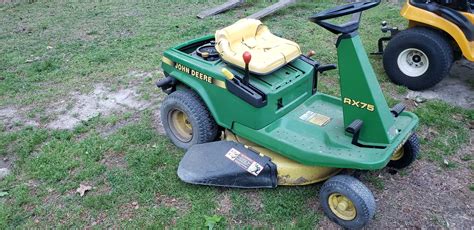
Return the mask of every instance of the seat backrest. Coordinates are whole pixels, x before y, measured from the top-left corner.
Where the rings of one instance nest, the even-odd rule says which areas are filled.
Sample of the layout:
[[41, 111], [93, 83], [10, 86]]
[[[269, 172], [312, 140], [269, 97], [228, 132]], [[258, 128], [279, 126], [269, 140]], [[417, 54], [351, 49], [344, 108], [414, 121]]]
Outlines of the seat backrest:
[[253, 37], [257, 34], [258, 27], [263, 24], [258, 20], [254, 19], [241, 19], [232, 25], [220, 30], [216, 31], [216, 40], [220, 40], [224, 39], [228, 41], [230, 44], [235, 44], [233, 43], [240, 42], [248, 38]]

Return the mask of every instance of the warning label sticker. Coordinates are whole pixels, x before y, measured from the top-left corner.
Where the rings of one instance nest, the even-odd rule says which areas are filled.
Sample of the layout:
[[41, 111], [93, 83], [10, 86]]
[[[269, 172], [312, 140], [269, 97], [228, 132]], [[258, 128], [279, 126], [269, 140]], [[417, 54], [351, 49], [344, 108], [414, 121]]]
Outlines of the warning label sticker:
[[317, 113], [310, 111], [308, 111], [299, 117], [299, 118], [303, 120], [320, 126], [324, 126], [329, 123], [329, 122], [331, 119], [330, 117]]
[[248, 172], [254, 175], [254, 176], [258, 176], [263, 169], [263, 166], [258, 163], [250, 158], [248, 156], [234, 148], [232, 148], [227, 152], [225, 156], [229, 159]]

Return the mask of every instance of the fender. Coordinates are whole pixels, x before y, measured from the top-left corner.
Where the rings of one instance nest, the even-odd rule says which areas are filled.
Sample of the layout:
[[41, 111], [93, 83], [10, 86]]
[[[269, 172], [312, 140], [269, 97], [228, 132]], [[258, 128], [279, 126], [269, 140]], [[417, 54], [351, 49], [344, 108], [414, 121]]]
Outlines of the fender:
[[[400, 12], [401, 16], [409, 20], [409, 28], [419, 25], [430, 26], [446, 32], [455, 40], [459, 47], [462, 52], [463, 56], [470, 61], [474, 61], [474, 41], [469, 41], [463, 32], [458, 26], [451, 22], [434, 13], [428, 11], [411, 5], [409, 0], [408, 0]], [[472, 23], [474, 23], [474, 15], [467, 13], [461, 13]]]

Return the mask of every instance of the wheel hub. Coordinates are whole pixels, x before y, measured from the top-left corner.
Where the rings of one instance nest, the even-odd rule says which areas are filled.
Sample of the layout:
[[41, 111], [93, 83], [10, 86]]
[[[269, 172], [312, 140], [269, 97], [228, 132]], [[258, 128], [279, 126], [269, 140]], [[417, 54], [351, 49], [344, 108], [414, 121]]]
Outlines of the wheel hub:
[[403, 147], [401, 148], [394, 153], [391, 158], [392, 161], [394, 161], [398, 160], [402, 158], [404, 154], [404, 150]]
[[427, 56], [423, 51], [414, 48], [410, 48], [405, 50], [400, 53], [397, 59], [397, 63], [399, 68], [402, 73], [410, 77], [418, 77], [424, 74], [428, 69], [429, 65], [429, 61]]
[[171, 130], [173, 133], [180, 141], [187, 142], [191, 141], [193, 132], [193, 128], [191, 123], [186, 113], [178, 109], [174, 109], [169, 113], [168, 122], [169, 120]]
[[339, 193], [334, 193], [329, 196], [328, 201], [329, 206], [331, 210], [338, 218], [349, 221], [349, 220], [353, 220], [356, 216], [356, 211], [355, 207], [353, 203], [350, 199], [343, 195]]

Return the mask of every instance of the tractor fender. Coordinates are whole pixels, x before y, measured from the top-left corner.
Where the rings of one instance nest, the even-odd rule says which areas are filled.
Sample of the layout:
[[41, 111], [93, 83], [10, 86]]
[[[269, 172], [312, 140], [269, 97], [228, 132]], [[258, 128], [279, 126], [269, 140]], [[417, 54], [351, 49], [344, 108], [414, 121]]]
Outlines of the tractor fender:
[[[421, 9], [410, 4], [409, 0], [408, 0], [400, 12], [401, 16], [409, 20], [409, 28], [416, 26], [426, 26], [435, 28], [445, 32], [455, 41], [457, 45], [460, 49], [464, 57], [470, 61], [474, 61], [474, 41], [469, 41], [463, 32], [458, 26], [444, 18], [436, 14], [423, 9]], [[474, 23], [474, 15], [466, 13], [461, 13], [472, 23]]]
[[222, 117], [218, 115], [210, 95], [208, 94], [206, 89], [199, 80], [192, 79], [184, 73], [176, 70], [174, 67], [168, 68], [163, 65], [162, 67], [167, 73], [171, 77], [176, 80], [175, 84], [177, 89], [182, 88], [187, 88], [193, 90], [197, 94], [198, 94], [202, 101], [203, 101], [217, 123], [222, 127], [227, 128], [231, 128], [232, 122], [227, 121], [222, 119]]

